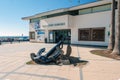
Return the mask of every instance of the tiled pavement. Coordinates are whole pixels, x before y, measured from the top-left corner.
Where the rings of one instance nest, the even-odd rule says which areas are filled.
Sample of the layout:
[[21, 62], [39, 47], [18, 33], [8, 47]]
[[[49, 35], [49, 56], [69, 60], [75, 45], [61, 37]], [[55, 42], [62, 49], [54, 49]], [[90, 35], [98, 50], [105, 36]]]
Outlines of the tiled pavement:
[[[111, 59], [98, 56], [94, 55], [89, 52], [91, 50], [95, 49], [97, 48], [83, 47], [72, 46], [72, 56], [76, 56], [76, 57], [80, 56], [80, 59], [89, 61], [89, 63], [85, 66], [82, 68], [75, 67], [71, 65], [55, 66], [57, 65], [26, 65], [26, 62], [31, 60], [29, 55], [30, 55], [31, 52], [35, 52], [35, 53], [41, 48], [45, 47], [47, 51], [46, 52], [54, 46], [55, 44], [34, 43], [33, 43], [18, 43], [14, 44], [10, 44], [2, 45], [0, 47], [0, 80], [118, 80], [120, 77], [120, 61], [118, 61]], [[64, 51], [66, 48], [66, 44], [64, 47]]]

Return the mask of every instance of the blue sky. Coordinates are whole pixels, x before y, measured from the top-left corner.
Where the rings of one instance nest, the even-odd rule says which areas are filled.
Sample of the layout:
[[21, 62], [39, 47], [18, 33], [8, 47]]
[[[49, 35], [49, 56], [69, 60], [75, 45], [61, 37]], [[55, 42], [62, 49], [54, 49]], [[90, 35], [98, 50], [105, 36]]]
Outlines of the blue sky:
[[79, 2], [78, 4], [78, 0], [1, 0], [0, 3], [0, 36], [21, 36], [23, 34], [25, 36], [27, 35], [28, 37], [29, 29], [29, 23], [28, 21], [24, 21], [20, 19], [23, 17], [30, 16], [35, 14], [43, 12], [52, 10], [62, 8], [74, 6], [90, 2], [95, 1], [97, 0], [81, 0], [80, 4]]

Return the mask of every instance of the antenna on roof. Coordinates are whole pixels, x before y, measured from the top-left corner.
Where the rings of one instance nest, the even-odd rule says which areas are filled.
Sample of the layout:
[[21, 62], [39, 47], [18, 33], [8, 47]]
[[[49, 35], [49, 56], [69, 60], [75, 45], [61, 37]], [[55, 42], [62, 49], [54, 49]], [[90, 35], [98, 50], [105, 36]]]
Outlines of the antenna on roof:
[[[80, 0], [78, 0], [78, 3], [80, 3]], [[71, 2], [74, 0], [69, 0]]]
[[78, 0], [78, 3], [80, 3], [80, 0]]
[[[72, 2], [74, 0], [69, 0], [69, 2]], [[77, 0], [78, 3], [80, 3], [80, 0]]]

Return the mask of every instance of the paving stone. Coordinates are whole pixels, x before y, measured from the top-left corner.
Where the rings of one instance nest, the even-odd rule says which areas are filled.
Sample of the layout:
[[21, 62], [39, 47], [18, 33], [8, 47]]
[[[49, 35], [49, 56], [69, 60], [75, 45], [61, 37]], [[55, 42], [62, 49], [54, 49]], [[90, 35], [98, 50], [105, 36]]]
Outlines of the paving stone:
[[[82, 67], [75, 67], [72, 65], [65, 65], [61, 66], [53, 65], [27, 65], [26, 62], [30, 61], [30, 53], [34, 52], [35, 53], [41, 48], [45, 47], [46, 48], [46, 52], [48, 52], [55, 44], [33, 43], [19, 43], [21, 44], [17, 44], [1, 45], [0, 50], [0, 79], [21, 80], [119, 80], [120, 78], [120, 61], [115, 60], [91, 54], [90, 51], [95, 49], [99, 49], [101, 48], [85, 47], [78, 46], [80, 47], [74, 46], [72, 46], [72, 52], [71, 56], [78, 57], [80, 57], [81, 60], [84, 60], [89, 61], [88, 64]], [[63, 47], [64, 52], [66, 52], [66, 45], [64, 45], [64, 49]]]

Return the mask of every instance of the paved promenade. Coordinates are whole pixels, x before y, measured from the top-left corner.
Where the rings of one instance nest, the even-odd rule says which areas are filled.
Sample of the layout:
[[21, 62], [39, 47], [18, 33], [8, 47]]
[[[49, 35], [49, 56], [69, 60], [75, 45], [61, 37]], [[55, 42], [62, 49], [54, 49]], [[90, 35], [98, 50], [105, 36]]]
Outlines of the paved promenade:
[[[0, 80], [119, 80], [120, 78], [120, 61], [115, 60], [107, 58], [94, 55], [89, 52], [91, 50], [98, 49], [100, 48], [82, 47], [72, 46], [72, 56], [79, 57], [80, 57], [81, 60], [85, 60], [90, 62], [89, 63], [81, 68], [72, 66], [73, 65], [65, 65], [61, 66], [53, 65], [27, 65], [26, 62], [30, 61], [30, 53], [35, 52], [35, 53], [41, 48], [45, 47], [47, 50], [46, 52], [50, 50], [55, 44], [34, 43], [33, 43], [15, 43], [17, 44], [12, 44], [0, 45]], [[64, 46], [64, 51], [66, 48], [66, 46]]]

